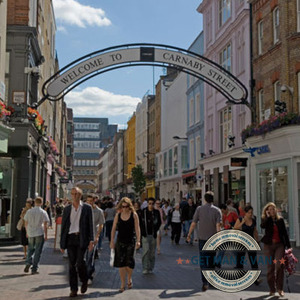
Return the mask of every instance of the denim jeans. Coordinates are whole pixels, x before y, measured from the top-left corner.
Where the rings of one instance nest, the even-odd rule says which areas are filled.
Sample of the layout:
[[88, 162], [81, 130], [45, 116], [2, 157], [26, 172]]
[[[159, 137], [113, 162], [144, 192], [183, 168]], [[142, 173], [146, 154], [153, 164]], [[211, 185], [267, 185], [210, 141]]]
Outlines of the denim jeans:
[[[193, 220], [186, 220], [185, 222], [184, 220], [185, 228], [188, 235], [189, 231], [191, 224]], [[193, 244], [194, 240], [194, 230], [191, 235], [190, 245], [191, 244]]]
[[[208, 240], [199, 240], [199, 261], [201, 261], [200, 266], [202, 281], [203, 285], [208, 285], [208, 281], [207, 280], [203, 274], [202, 270], [213, 269], [214, 267], [214, 261], [215, 253], [214, 253], [203, 251], [202, 250], [203, 247], [207, 241]], [[202, 260], [201, 257], [201, 256], [203, 256]]]
[[142, 260], [143, 270], [149, 271], [153, 271], [155, 262], [155, 256], [156, 242], [156, 238], [155, 238], [151, 235], [146, 236], [148, 237], [142, 237], [143, 252], [142, 256]]
[[32, 271], [37, 271], [38, 269], [38, 263], [39, 263], [43, 247], [44, 241], [44, 235], [40, 235], [42, 236], [32, 237], [28, 237], [28, 251], [26, 261], [26, 265], [32, 265]]

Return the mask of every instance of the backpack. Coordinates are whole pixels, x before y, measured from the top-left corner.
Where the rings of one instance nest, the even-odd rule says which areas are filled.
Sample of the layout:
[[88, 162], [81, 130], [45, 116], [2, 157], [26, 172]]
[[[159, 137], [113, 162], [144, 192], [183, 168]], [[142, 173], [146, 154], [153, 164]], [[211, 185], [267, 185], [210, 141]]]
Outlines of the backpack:
[[298, 259], [294, 256], [291, 249], [287, 249], [289, 250], [285, 250], [284, 261], [285, 259], [285, 269], [288, 274], [288, 276], [293, 275], [296, 271], [296, 264], [298, 263]]

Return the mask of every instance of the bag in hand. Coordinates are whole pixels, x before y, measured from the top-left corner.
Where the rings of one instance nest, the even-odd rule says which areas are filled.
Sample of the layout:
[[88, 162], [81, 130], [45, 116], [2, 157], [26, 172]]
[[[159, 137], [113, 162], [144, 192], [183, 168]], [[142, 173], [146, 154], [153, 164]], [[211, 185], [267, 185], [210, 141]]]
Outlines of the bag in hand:
[[295, 273], [296, 271], [296, 264], [298, 263], [298, 259], [294, 256], [291, 249], [287, 249], [289, 250], [285, 250], [284, 261], [285, 259], [285, 269], [289, 276]]
[[20, 219], [17, 224], [16, 229], [17, 227], [17, 230], [21, 231], [24, 223], [23, 219]]
[[115, 253], [115, 249], [111, 249], [110, 258], [110, 266], [113, 267], [114, 265]]

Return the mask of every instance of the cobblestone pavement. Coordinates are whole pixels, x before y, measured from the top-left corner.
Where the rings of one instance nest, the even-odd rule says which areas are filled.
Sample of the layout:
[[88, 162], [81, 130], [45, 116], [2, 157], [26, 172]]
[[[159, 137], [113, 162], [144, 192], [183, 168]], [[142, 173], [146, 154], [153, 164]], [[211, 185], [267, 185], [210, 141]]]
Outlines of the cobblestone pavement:
[[[141, 256], [141, 250], [136, 253], [136, 267], [133, 274], [133, 289], [120, 294], [118, 290], [120, 283], [118, 269], [109, 267], [109, 253], [108, 240], [104, 241], [100, 257], [96, 262], [96, 273], [94, 281], [85, 295], [79, 295], [77, 299], [175, 299], [229, 299], [246, 300], [278, 299], [278, 296], [268, 297], [268, 288], [266, 280], [266, 268], [262, 267], [262, 284], [258, 286], [253, 285], [246, 290], [236, 293], [227, 293], [211, 288], [203, 294], [201, 290], [202, 283], [200, 277], [199, 267], [191, 263], [192, 258], [198, 255], [198, 244], [192, 246], [184, 243], [183, 237], [178, 245], [172, 245], [169, 236], [163, 236], [160, 255], [156, 256], [156, 262], [154, 274], [142, 275]], [[22, 246], [16, 246], [0, 247], [0, 299], [11, 300], [34, 299], [69, 299], [69, 288], [67, 275], [68, 269], [68, 262], [58, 250], [54, 250], [54, 231], [49, 229], [50, 238], [45, 244], [40, 264], [39, 274], [23, 273], [24, 265]], [[288, 293], [285, 283], [285, 297], [279, 299], [300, 299], [300, 262], [297, 266], [297, 273], [289, 278], [289, 286], [292, 293]], [[300, 248], [293, 251], [296, 257], [300, 258]], [[183, 260], [182, 264], [178, 264], [179, 257]]]

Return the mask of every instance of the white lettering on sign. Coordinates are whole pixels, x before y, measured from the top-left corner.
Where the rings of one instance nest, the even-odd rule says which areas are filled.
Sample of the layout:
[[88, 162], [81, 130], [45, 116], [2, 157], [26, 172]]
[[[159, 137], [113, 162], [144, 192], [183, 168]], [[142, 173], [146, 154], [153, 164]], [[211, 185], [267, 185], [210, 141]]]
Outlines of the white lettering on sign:
[[[205, 79], [225, 94], [228, 95], [228, 99], [235, 100], [245, 100], [246, 92], [244, 87], [231, 75], [225, 72], [217, 66], [202, 58], [190, 54], [186, 54], [176, 51], [158, 48], [154, 50], [153, 62], [158, 62], [173, 65], [184, 68]], [[82, 78], [94, 72], [116, 65], [133, 62], [145, 62], [141, 58], [141, 50], [145, 50], [145, 47], [139, 47], [135, 48], [117, 50], [97, 55], [89, 59], [85, 60], [66, 71], [49, 83], [47, 90], [48, 96], [57, 97], [66, 89]]]
[[49, 96], [56, 97], [66, 89], [80, 79], [94, 72], [108, 67], [114, 65], [124, 63], [140, 61], [140, 48], [133, 49], [125, 49], [106, 53], [98, 55], [94, 57], [84, 61], [76, 65], [63, 73], [48, 85], [47, 90]]
[[199, 57], [189, 55], [172, 51], [160, 49], [155, 49], [155, 61], [159, 61], [176, 65], [186, 68], [198, 74], [203, 77], [212, 82], [233, 99], [238, 100], [245, 98], [245, 94], [244, 90], [240, 84], [234, 80], [232, 76], [224, 72], [216, 66], [208, 62], [203, 60]]

